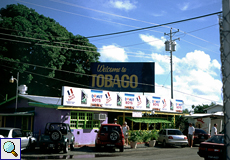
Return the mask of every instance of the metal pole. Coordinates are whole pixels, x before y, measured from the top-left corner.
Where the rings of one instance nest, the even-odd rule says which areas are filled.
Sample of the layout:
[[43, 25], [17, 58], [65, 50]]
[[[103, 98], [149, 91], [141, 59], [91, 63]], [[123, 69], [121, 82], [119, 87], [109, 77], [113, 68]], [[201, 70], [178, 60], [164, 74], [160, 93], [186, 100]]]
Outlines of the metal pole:
[[172, 57], [172, 27], [170, 30], [170, 46], [171, 44], [170, 56], [171, 70], [171, 99], [173, 99], [173, 70]]
[[16, 99], [15, 112], [17, 112], [17, 108], [18, 98], [18, 86], [19, 76], [19, 72], [17, 72], [17, 76], [16, 83], [17, 83], [16, 90]]
[[229, 0], [222, 0], [223, 18], [223, 28], [221, 32], [221, 37], [224, 39], [221, 39], [221, 49], [219, 49], [223, 52], [221, 53], [222, 69], [222, 73], [223, 91], [223, 102], [224, 122], [224, 134], [226, 149], [226, 159], [229, 160], [230, 160], [230, 80], [230, 33], [230, 4]]

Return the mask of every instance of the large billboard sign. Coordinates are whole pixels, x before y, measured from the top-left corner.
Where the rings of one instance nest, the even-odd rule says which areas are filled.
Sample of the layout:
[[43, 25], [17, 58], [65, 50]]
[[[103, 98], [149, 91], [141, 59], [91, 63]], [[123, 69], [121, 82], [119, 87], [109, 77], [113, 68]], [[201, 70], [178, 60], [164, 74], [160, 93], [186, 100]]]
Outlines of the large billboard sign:
[[91, 63], [91, 67], [92, 77], [90, 81], [90, 85], [92, 88], [96, 88], [102, 90], [118, 91], [127, 92], [150, 92], [154, 93], [155, 91], [155, 63], [153, 62], [137, 63], [132, 62], [126, 63], [117, 62], [119, 63], [103, 63], [100, 62], [96, 63]]
[[117, 92], [100, 90], [90, 89], [78, 88], [63, 86], [62, 91], [62, 97], [63, 95], [62, 104], [65, 106], [70, 106], [75, 107], [73, 106], [82, 107], [98, 107], [102, 108], [119, 109], [129, 109], [135, 111], [142, 110], [146, 111], [150, 111], [155, 110], [153, 111], [175, 112], [179, 112], [181, 113], [183, 109], [183, 104], [184, 104], [182, 100], [171, 100], [156, 96], [153, 94], [144, 95], [139, 93], [125, 92]]

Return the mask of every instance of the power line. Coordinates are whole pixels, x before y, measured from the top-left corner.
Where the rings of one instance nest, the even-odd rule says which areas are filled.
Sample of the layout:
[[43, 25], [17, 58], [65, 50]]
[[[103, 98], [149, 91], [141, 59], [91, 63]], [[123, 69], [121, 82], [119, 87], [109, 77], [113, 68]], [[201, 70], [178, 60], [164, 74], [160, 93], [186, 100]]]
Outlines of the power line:
[[[158, 24], [150, 22], [145, 21], [132, 18], [128, 17], [115, 14], [106, 12], [99, 10], [94, 9], [86, 7], [85, 7], [78, 5], [67, 2], [66, 2], [59, 0], [49, 0], [55, 2], [60, 3], [71, 6], [84, 9], [92, 11], [101, 13], [117, 17], [126, 19], [136, 21], [150, 24], [159, 25], [161, 24]], [[172, 28], [166, 25], [162, 25], [162, 27], [170, 28]], [[204, 40], [200, 38], [190, 34], [190, 36], [192, 36], [199, 39]], [[184, 31], [179, 31], [182, 32]]]
[[208, 14], [201, 16], [191, 18], [177, 21], [166, 23], [153, 26], [147, 27], [136, 29], [124, 31], [111, 33], [99, 35], [91, 36], [85, 38], [93, 38], [105, 36], [120, 34], [131, 32], [142, 30], [153, 28], [163, 26], [172, 24], [179, 23], [192, 20], [201, 18], [214, 15], [222, 13], [223, 12], [216, 12], [214, 13]]
[[[52, 79], [64, 82], [77, 85], [85, 87], [90, 87], [95, 89], [99, 89], [95, 87], [93, 87], [86, 85], [81, 84], [68, 81], [62, 80], [63, 79], [54, 78], [50, 77], [35, 73], [27, 71], [23, 71], [25, 72], [39, 76], [42, 76], [43, 77]], [[186, 93], [181, 91], [175, 90], [173, 91], [180, 93], [181, 93], [185, 95], [187, 95], [201, 99], [207, 100], [213, 102], [213, 100], [212, 100], [198, 96], [191, 94]], [[163, 86], [158, 85], [154, 84], [156, 85], [141, 83], [136, 83], [138, 84], [152, 86], [160, 87], [168, 89], [170, 89], [170, 88]], [[11, 61], [13, 60], [7, 60], [0, 58], [1, 59], [7, 61], [13, 62], [16, 63], [20, 63], [30, 65], [32, 65], [32, 64], [25, 63], [21, 62]], [[57, 70], [52, 68], [46, 67], [35, 65], [32, 66], [35, 66], [48, 69], [55, 70]], [[15, 69], [15, 68], [7, 66], [0, 64], [2, 66], [9, 68]], [[77, 74], [75, 73], [70, 71], [66, 71], [64, 72], [72, 73]], [[58, 70], [61, 71], [65, 71], [63, 70]], [[87, 76], [91, 76], [93, 75], [89, 75]], [[133, 82], [131, 83], [135, 83], [137, 82]], [[81, 74], [84, 75], [86, 74]], [[123, 80], [118, 80], [121, 81]], [[80, 74], [79, 72], [78, 74]], [[102, 78], [101, 76], [100, 78]], [[216, 100], [215, 102], [217, 102]]]
[[[19, 0], [16, 0], [20, 2], [29, 4], [45, 8], [58, 11], [66, 13], [75, 15], [89, 18], [94, 19], [101, 20], [99, 21], [104, 21], [117, 24], [122, 25], [129, 26], [131, 25], [128, 25], [120, 23], [109, 21], [97, 18], [87, 16], [79, 14], [74, 13], [61, 10], [53, 8], [40, 5], [36, 4], [23, 1]], [[64, 3], [65, 4], [70, 5], [81, 8], [90, 10], [106, 14], [118, 17], [127, 19], [141, 22], [151, 24], [159, 25], [159, 24], [148, 22], [132, 18], [118, 15], [105, 12], [96, 10], [95, 9], [91, 9], [86, 7], [83, 7], [78, 5], [74, 5], [70, 3], [64, 2], [63, 1], [61, 2], [59, 0], [59, 3]], [[197, 39], [204, 40], [196, 36], [194, 36], [190, 34], [189, 35], [194, 37], [195, 38], [199, 38]], [[162, 27], [171, 28], [171, 27], [164, 25], [162, 25]], [[180, 32], [184, 32], [182, 31], [180, 30]], [[132, 25], [131, 27], [133, 27]], [[136, 26], [135, 28], [137, 28]], [[152, 29], [151, 31], [153, 31]], [[210, 41], [209, 43], [211, 43]]]

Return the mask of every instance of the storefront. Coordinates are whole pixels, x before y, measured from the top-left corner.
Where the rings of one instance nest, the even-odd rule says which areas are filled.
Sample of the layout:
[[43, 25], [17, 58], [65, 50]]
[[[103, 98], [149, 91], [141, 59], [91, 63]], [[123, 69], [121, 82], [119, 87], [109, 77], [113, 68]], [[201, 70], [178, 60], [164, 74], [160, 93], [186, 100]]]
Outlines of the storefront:
[[163, 99], [163, 98], [152, 95], [143, 95], [130, 93], [103, 91], [69, 87], [63, 87], [63, 97], [50, 97], [30, 95], [19, 95], [18, 111], [17, 115], [14, 113], [15, 103], [8, 104], [9, 102], [5, 103], [1, 107], [6, 109], [1, 111], [0, 119], [2, 127], [13, 127], [24, 128], [24, 130], [32, 132], [37, 137], [44, 133], [44, 129], [47, 122], [62, 122], [70, 124], [71, 129], [75, 136], [75, 143], [79, 145], [86, 145], [95, 143], [96, 134], [95, 130], [98, 130], [101, 124], [113, 123], [114, 118], [118, 118], [118, 123], [122, 125], [124, 121], [127, 121], [131, 129], [136, 130], [143, 130], [160, 129], [166, 127], [175, 123], [175, 115], [182, 115], [182, 101], [175, 100], [175, 101]]

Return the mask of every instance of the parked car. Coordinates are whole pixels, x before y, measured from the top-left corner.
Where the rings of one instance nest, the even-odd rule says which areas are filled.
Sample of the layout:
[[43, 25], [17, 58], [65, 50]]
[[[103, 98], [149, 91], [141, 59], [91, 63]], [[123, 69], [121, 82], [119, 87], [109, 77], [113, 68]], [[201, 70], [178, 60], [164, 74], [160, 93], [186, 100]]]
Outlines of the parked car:
[[227, 158], [225, 158], [226, 152], [226, 147], [224, 143], [224, 134], [218, 134], [211, 137], [211, 138], [206, 141], [201, 143], [199, 147], [199, 149], [197, 153], [200, 157], [204, 157], [206, 159], [204, 160], [211, 159], [218, 159], [222, 160]]
[[98, 132], [97, 130], [94, 131], [98, 133], [97, 134], [95, 142], [95, 146], [98, 151], [101, 147], [104, 147], [119, 148], [121, 153], [122, 152], [124, 151], [124, 146], [125, 142], [124, 137], [122, 130], [122, 127], [118, 124], [102, 124]]
[[[200, 144], [200, 143], [205, 141], [209, 139], [211, 137], [210, 134], [209, 134], [205, 131], [199, 128], [195, 128], [195, 132], [194, 137], [193, 145], [196, 144]], [[183, 134], [188, 136], [188, 129], [185, 129], [183, 132]]]
[[188, 145], [188, 143], [187, 136], [183, 135], [183, 134], [180, 130], [176, 129], [164, 129], [160, 131], [159, 132], [159, 136], [157, 142], [157, 143], [161, 143], [163, 147], [166, 147], [168, 145], [175, 146], [179, 146], [184, 147]]
[[21, 150], [30, 149], [35, 149], [36, 144], [37, 140], [35, 137], [29, 136], [31, 135], [26, 136], [25, 132], [24, 132], [19, 128], [2, 127], [0, 127], [0, 136], [1, 134], [0, 138], [20, 138], [21, 140]]
[[74, 150], [74, 146], [75, 138], [73, 134], [70, 129], [69, 125], [65, 123], [47, 123], [45, 129], [45, 133], [41, 136], [40, 143], [40, 148], [44, 150], [50, 149], [54, 149], [56, 151], [62, 151], [65, 153], [67, 153], [69, 149], [69, 145], [70, 146], [70, 150]]

